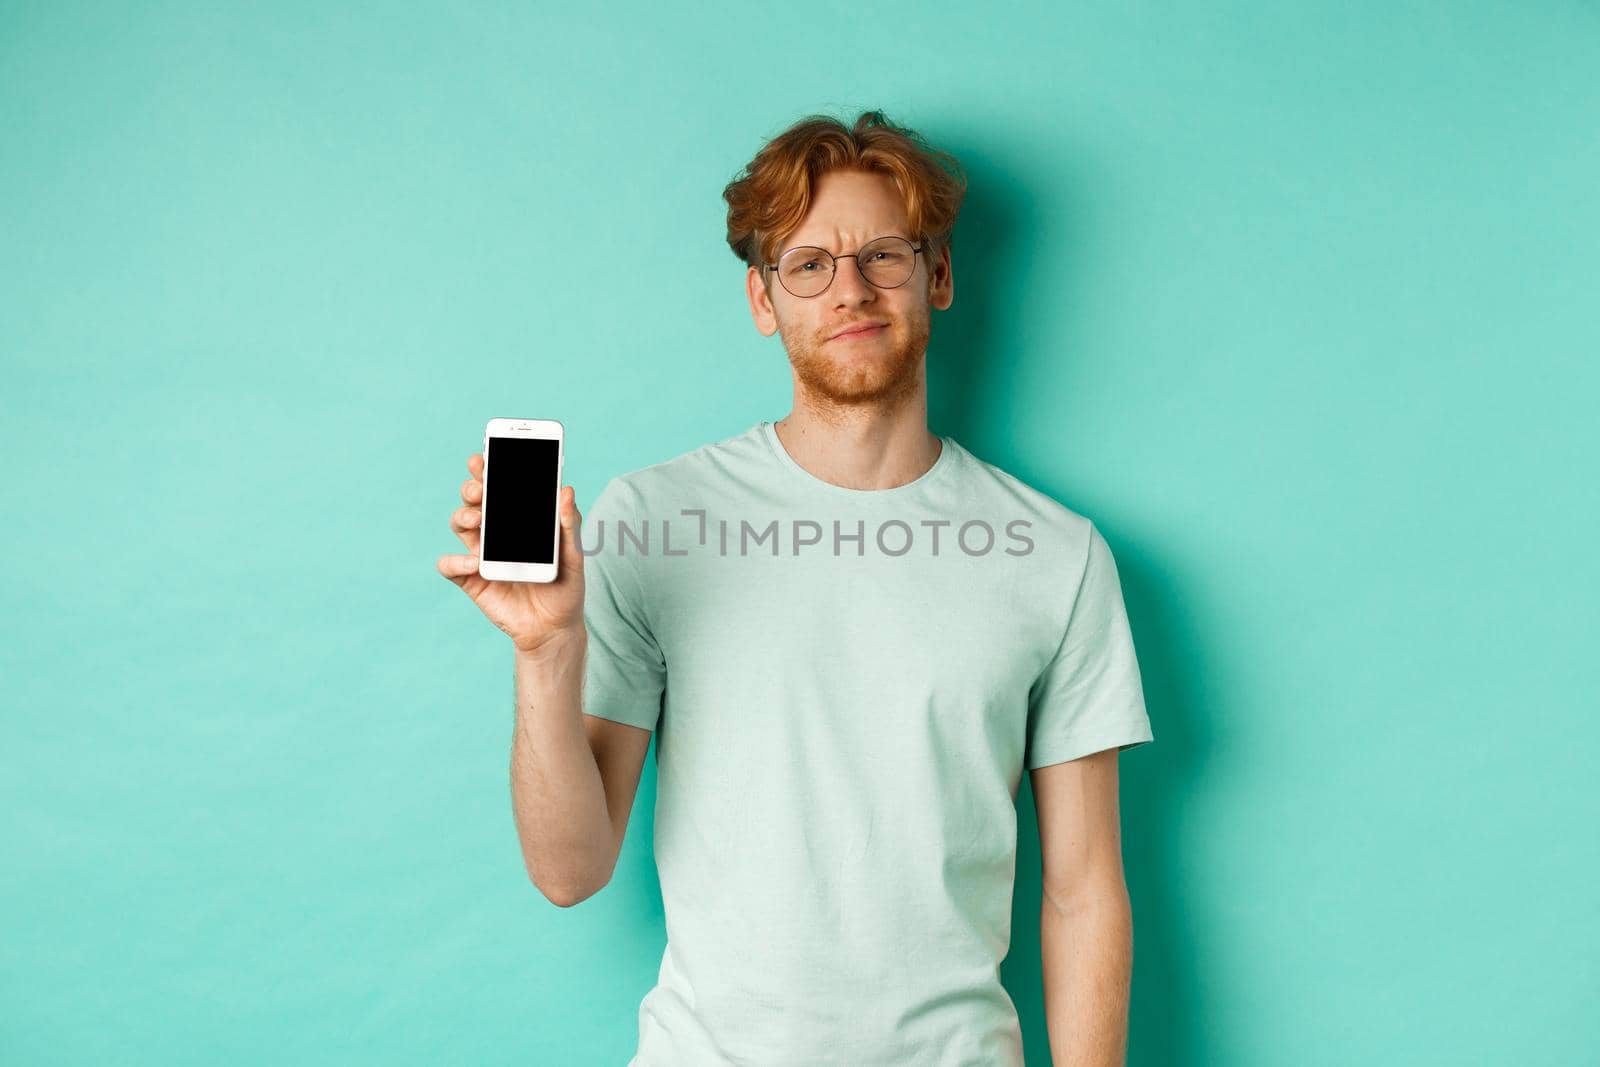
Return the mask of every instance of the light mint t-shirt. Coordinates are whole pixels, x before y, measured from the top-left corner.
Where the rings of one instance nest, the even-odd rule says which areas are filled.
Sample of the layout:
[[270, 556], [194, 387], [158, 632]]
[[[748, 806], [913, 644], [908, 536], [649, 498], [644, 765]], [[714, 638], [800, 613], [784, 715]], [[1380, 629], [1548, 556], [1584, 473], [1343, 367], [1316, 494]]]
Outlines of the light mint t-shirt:
[[654, 837], [668, 936], [657, 982], [641, 1000], [635, 1067], [1023, 1067], [1019, 1018], [998, 974], [1009, 944], [1017, 839], [1016, 800], [1023, 770], [1153, 741], [1114, 559], [1093, 523], [945, 438], [935, 464], [916, 481], [886, 490], [851, 490], [821, 480], [798, 465], [766, 420], [742, 433], [612, 479], [583, 517], [588, 641], [584, 711], [656, 732], [657, 786]]

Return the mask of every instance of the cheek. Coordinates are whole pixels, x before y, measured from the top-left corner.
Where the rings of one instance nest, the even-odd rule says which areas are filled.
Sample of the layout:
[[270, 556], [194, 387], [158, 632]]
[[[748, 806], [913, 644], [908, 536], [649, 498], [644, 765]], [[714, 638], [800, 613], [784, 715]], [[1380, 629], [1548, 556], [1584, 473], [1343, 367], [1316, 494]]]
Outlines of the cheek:
[[[926, 304], [920, 299], [915, 298], [904, 300], [896, 305], [893, 311], [896, 326], [902, 330], [913, 327], [920, 319], [924, 317]], [[914, 295], [920, 298], [920, 293]]]

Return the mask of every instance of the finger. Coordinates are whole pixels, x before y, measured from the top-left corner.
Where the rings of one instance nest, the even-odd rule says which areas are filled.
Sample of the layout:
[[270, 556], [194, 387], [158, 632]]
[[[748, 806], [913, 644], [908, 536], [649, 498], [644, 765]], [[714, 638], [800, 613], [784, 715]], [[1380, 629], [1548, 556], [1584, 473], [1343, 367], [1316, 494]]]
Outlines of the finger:
[[[481, 501], [481, 493], [482, 475], [485, 461], [483, 454], [475, 452], [468, 457], [466, 462], [470, 477], [463, 483], [461, 496], [464, 504], [474, 504]], [[478, 487], [478, 495], [469, 497], [469, 489], [475, 482]]]
[[561, 530], [560, 569], [565, 573], [571, 573], [582, 578], [584, 558], [580, 547], [581, 525], [582, 517], [575, 503], [575, 490], [571, 485], [561, 487], [558, 503], [558, 510]]
[[481, 536], [481, 509], [470, 507], [462, 507], [453, 512], [451, 518], [451, 528], [470, 553], [477, 553], [479, 540]]
[[460, 585], [469, 577], [478, 574], [478, 559], [477, 555], [461, 554], [447, 554], [437, 558], [436, 567], [440, 574]]
[[474, 506], [482, 503], [483, 483], [478, 479], [470, 477], [462, 483], [460, 491], [461, 499], [464, 505]]

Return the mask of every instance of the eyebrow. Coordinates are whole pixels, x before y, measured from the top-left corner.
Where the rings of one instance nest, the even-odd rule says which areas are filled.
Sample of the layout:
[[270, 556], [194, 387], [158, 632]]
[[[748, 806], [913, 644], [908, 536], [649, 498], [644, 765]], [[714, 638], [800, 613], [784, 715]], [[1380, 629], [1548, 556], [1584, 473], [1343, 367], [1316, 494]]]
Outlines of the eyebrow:
[[[898, 237], [914, 244], [916, 239], [898, 231], [892, 230], [870, 237], [857, 248], [862, 247], [880, 238], [889, 236]], [[805, 247], [821, 248], [832, 255], [836, 255], [833, 250], [825, 245], [814, 244], [809, 242], [802, 242], [780, 249], [778, 255], [780, 256], [796, 248]]]

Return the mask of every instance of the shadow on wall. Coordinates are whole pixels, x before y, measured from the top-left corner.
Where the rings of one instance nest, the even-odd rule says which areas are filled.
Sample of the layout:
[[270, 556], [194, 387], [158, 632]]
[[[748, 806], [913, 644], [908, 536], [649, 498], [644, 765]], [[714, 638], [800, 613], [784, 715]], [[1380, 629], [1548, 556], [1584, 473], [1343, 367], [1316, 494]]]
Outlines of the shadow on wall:
[[[1012, 164], [1030, 153], [944, 139], [940, 143], [963, 161], [971, 183], [951, 246], [956, 298], [950, 309], [934, 313], [928, 360], [930, 426], [954, 437], [981, 457], [1010, 448], [1009, 424], [1017, 372], [1033, 361], [1050, 360], [1061, 394], [1042, 405], [1059, 421], [1073, 418], [1073, 362], [1104, 357], [1068, 341], [1062, 350], [1023, 350], [1014, 324], [1056, 315], [1052, 336], [1072, 338], [1073, 281], [1085, 268], [1075, 253], [1091, 212], [1082, 208], [1091, 186], [1056, 175], [1029, 174]], [[1114, 549], [1127, 602], [1156, 741], [1120, 760], [1123, 848], [1134, 915], [1135, 956], [1128, 1064], [1132, 1067], [1172, 1067], [1227, 1060], [1201, 1022], [1209, 1014], [1203, 993], [1217, 994], [1217, 986], [1200, 973], [1204, 931], [1193, 927], [1182, 904], [1179, 798], [1195, 796], [1197, 745], [1189, 738], [1192, 699], [1182, 683], [1200, 656], [1167, 621], [1174, 593], [1131, 541], [1115, 536], [1115, 516], [1091, 515]], [[1020, 1014], [1028, 1067], [1049, 1067], [1051, 1060], [1044, 1010], [1040, 946], [1041, 868], [1037, 816], [1026, 771], [1018, 800], [1018, 852], [1011, 946], [1000, 975]], [[1019, 477], [1071, 507], [1075, 501], [1069, 487], [1029, 473], [1025, 463], [1006, 465]], [[1047, 191], [1051, 205], [1067, 205], [1045, 227], [1035, 208]], [[1044, 266], [1052, 288], [1047, 294], [1032, 281]]]

